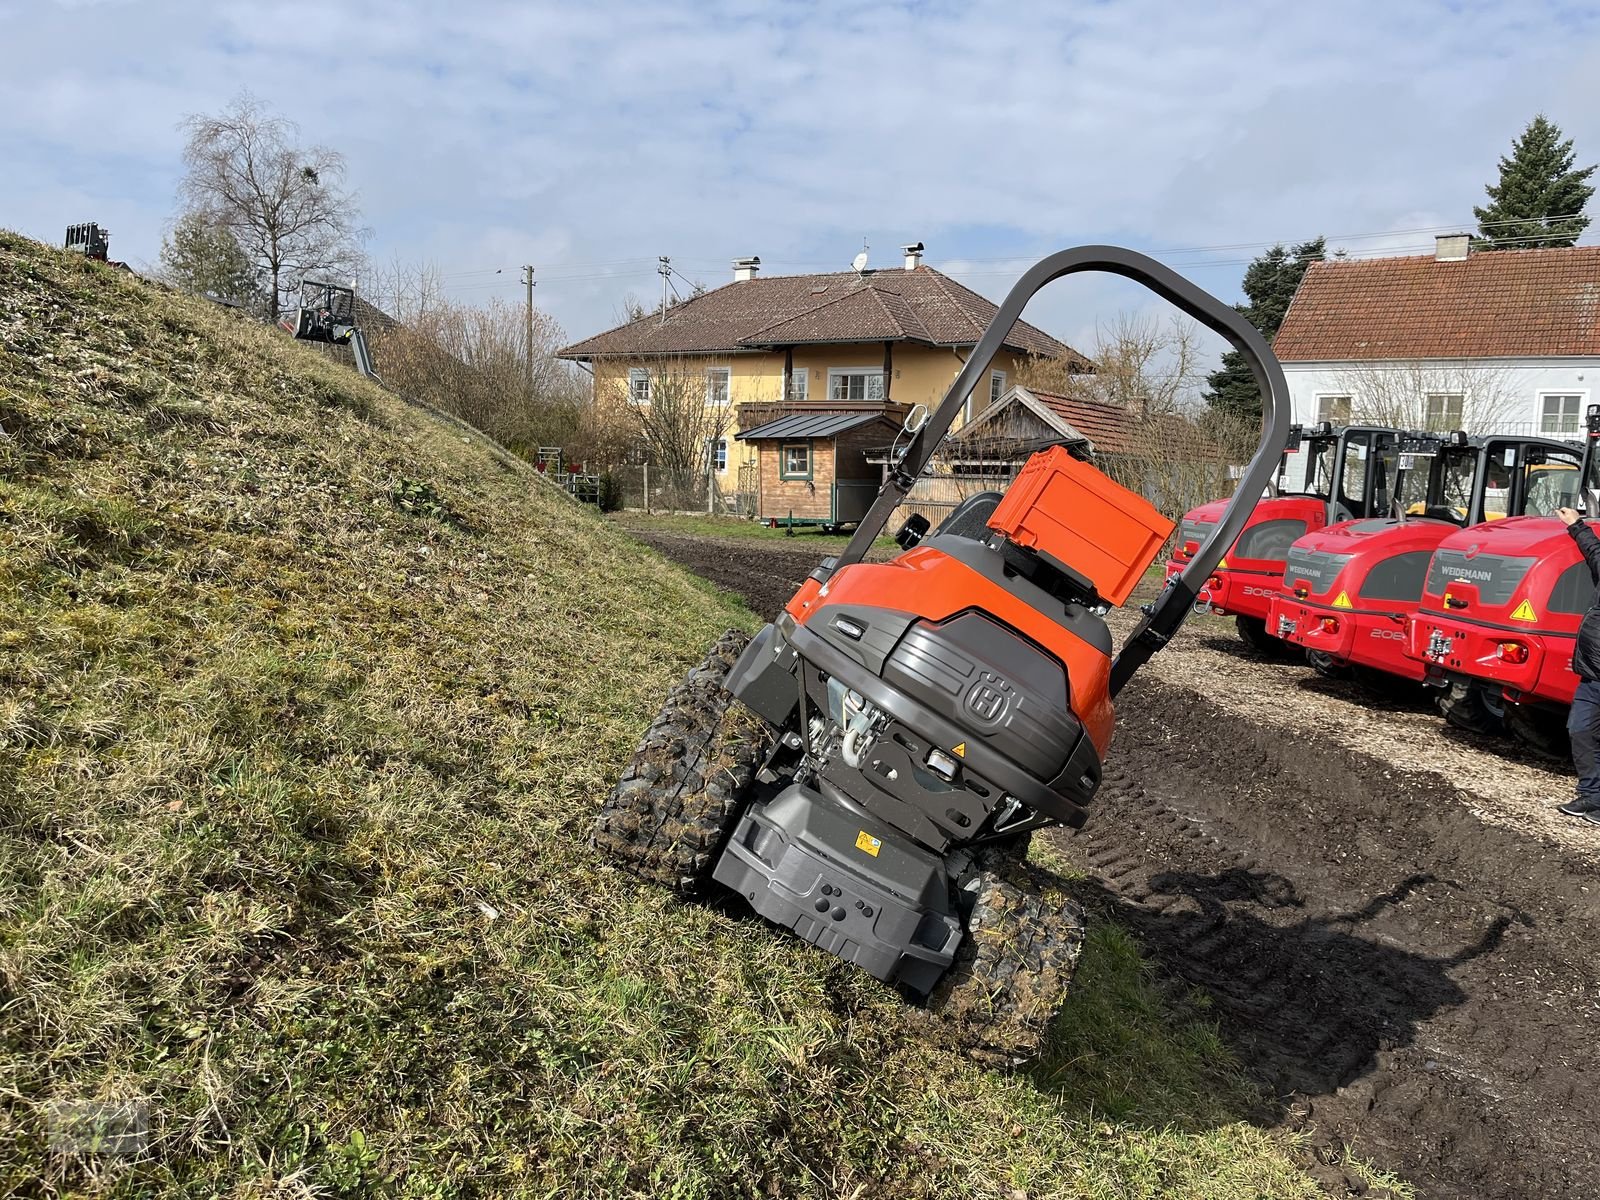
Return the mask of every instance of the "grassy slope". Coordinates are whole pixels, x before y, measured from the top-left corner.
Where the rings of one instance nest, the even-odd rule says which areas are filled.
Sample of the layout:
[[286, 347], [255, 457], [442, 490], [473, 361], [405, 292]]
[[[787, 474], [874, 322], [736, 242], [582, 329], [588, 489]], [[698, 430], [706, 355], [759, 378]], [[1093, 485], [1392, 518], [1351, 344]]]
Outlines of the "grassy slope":
[[[910, 1012], [863, 975], [749, 920], [675, 902], [596, 863], [582, 843], [592, 810], [665, 689], [719, 630], [750, 615], [451, 430], [266, 329], [0, 233], [0, 1192], [201, 1195], [949, 1195], [1275, 1197], [1313, 1194], [1277, 1140], [1236, 1119], [1250, 1100], [1203, 1018], [1160, 992], [1124, 935], [1098, 931], [1050, 1069], [1009, 1078], [924, 1048]], [[46, 1145], [53, 1103], [88, 1099], [142, 1099], [150, 1109], [152, 1152], [134, 1162], [61, 1160]]]

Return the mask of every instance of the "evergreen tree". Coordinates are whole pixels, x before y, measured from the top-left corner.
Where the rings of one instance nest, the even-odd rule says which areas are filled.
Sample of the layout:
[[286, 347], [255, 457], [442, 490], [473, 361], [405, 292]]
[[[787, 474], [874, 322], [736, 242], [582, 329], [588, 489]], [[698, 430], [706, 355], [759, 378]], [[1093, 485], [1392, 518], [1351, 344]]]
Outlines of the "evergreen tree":
[[[1275, 337], [1302, 278], [1311, 264], [1325, 257], [1325, 238], [1320, 237], [1288, 248], [1278, 244], [1251, 262], [1241, 284], [1249, 302], [1237, 308], [1269, 342]], [[1205, 399], [1210, 407], [1222, 414], [1259, 420], [1261, 412], [1261, 396], [1247, 364], [1237, 351], [1229, 350], [1223, 354], [1220, 368], [1207, 377], [1208, 390]]]
[[265, 292], [261, 271], [240, 246], [232, 232], [206, 213], [192, 210], [183, 214], [163, 242], [160, 255], [163, 277], [170, 283], [185, 290], [240, 304], [253, 309], [265, 309]]
[[1572, 140], [1562, 140], [1561, 130], [1540, 113], [1514, 143], [1511, 156], [1499, 159], [1499, 183], [1485, 186], [1490, 204], [1474, 208], [1481, 236], [1474, 246], [1490, 250], [1573, 246], [1590, 221], [1582, 212], [1595, 189], [1586, 182], [1595, 169], [1594, 165], [1575, 171]]

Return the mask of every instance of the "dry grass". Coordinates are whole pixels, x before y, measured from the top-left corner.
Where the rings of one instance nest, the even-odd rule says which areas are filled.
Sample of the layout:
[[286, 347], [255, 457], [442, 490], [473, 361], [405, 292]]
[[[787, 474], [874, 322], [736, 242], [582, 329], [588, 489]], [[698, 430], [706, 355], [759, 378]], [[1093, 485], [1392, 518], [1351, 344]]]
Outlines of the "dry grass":
[[[275, 1196], [942, 1196], [1295, 1197], [1315, 1194], [1278, 1139], [1240, 1120], [1252, 1098], [1201, 1013], [1165, 994], [1118, 931], [1097, 931], [1051, 1066], [1033, 1075], [999, 1076], [924, 1046], [900, 1003], [855, 970], [739, 916], [681, 904], [598, 865], [583, 844], [593, 810], [665, 688], [721, 629], [750, 615], [482, 446], [266, 329], [4, 233], [0, 237], [0, 1193]], [[59, 1104], [130, 1101], [149, 1111], [148, 1149], [129, 1158], [56, 1153], [47, 1134]]]

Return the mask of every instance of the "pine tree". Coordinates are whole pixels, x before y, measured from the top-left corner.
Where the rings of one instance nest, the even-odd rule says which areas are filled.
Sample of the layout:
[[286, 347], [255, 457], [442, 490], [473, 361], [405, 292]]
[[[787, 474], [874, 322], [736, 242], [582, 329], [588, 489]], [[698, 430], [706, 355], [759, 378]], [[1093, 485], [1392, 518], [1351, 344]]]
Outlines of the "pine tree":
[[265, 292], [261, 271], [242, 250], [233, 234], [210, 215], [196, 210], [183, 214], [163, 242], [160, 255], [163, 277], [170, 283], [185, 290], [265, 311]]
[[[1325, 238], [1319, 237], [1291, 248], [1278, 244], [1252, 261], [1245, 273], [1242, 286], [1249, 302], [1237, 308], [1269, 342], [1275, 337], [1302, 278], [1311, 264], [1325, 257]], [[1220, 369], [1207, 376], [1208, 391], [1205, 398], [1211, 409], [1227, 415], [1259, 420], [1261, 412], [1261, 396], [1249, 367], [1237, 350], [1223, 353]]]
[[1573, 246], [1590, 221], [1582, 212], [1595, 189], [1586, 182], [1595, 169], [1594, 165], [1575, 171], [1572, 139], [1562, 140], [1561, 130], [1540, 113], [1513, 144], [1511, 156], [1500, 158], [1498, 183], [1485, 186], [1490, 204], [1474, 208], [1481, 236], [1474, 247], [1487, 250]]

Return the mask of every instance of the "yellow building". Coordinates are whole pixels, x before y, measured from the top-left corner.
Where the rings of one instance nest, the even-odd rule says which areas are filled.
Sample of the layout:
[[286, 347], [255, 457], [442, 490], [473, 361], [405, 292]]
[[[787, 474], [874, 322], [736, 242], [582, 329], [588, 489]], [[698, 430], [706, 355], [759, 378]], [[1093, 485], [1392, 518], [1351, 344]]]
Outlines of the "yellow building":
[[[921, 262], [922, 245], [907, 246], [902, 267], [807, 275], [761, 276], [758, 258], [735, 260], [733, 282], [562, 349], [560, 357], [588, 364], [594, 377], [596, 403], [651, 400], [651, 388], [662, 388], [668, 363], [673, 379], [684, 380], [714, 408], [727, 411], [726, 431], [711, 451], [724, 488], [743, 465], [757, 462], [757, 447], [734, 436], [786, 411], [826, 412], [833, 403], [858, 411], [862, 402], [905, 408], [919, 403], [934, 406], [944, 395], [997, 310], [990, 301]], [[1085, 357], [1033, 326], [1019, 321], [966, 406], [965, 420], [996, 402], [1016, 380], [1017, 363], [1027, 356], [1063, 358], [1086, 371], [1093, 368]], [[770, 414], [753, 406], [773, 404]]]

